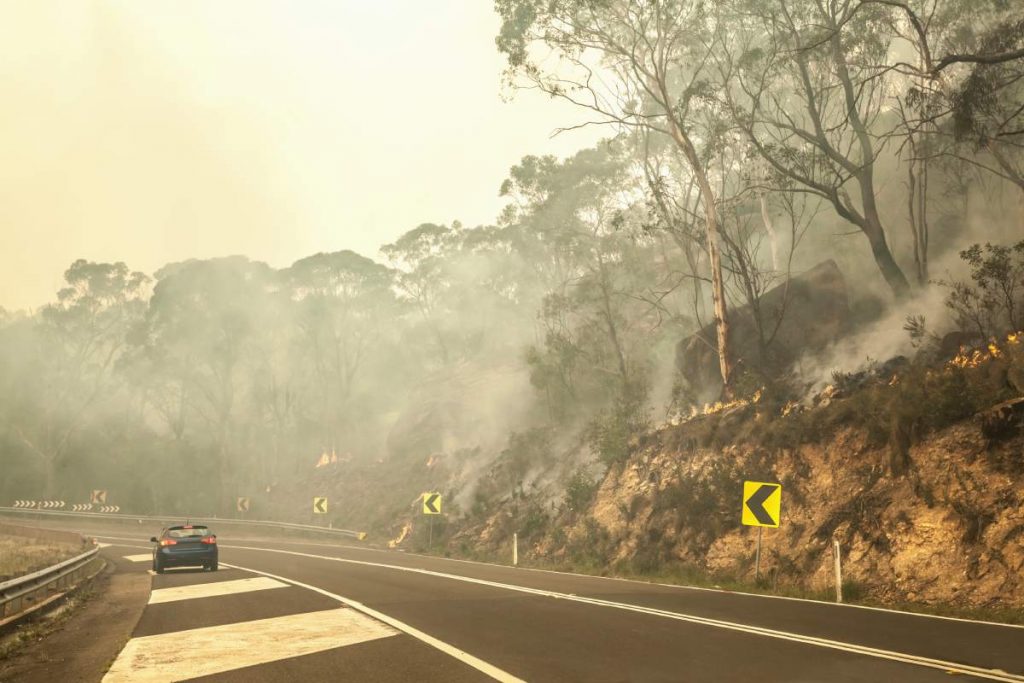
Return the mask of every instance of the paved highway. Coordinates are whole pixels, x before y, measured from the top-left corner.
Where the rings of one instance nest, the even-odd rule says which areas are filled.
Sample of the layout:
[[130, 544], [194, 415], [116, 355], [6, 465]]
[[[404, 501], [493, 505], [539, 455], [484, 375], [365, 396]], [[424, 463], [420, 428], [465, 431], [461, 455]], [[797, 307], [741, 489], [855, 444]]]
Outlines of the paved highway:
[[[812, 602], [512, 568], [334, 544], [233, 540], [221, 535], [221, 572], [179, 570], [153, 577], [152, 595], [132, 638], [107, 675], [105, 682], [158, 680], [263, 681], [302, 680], [429, 681], [922, 681], [975, 680], [1024, 681], [1024, 632], [1023, 628]], [[101, 537], [106, 555], [137, 572], [149, 570], [146, 537], [116, 532]]]

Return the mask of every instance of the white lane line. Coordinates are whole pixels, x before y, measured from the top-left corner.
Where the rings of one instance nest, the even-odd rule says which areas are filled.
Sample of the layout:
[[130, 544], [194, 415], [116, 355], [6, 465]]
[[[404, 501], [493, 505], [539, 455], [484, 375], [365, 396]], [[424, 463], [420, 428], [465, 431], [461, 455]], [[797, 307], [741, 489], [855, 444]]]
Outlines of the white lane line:
[[478, 658], [392, 617], [377, 611], [357, 601], [332, 593], [320, 588], [285, 577], [257, 570], [222, 562], [221, 566], [233, 568], [286, 582], [318, 593], [333, 599], [411, 636], [445, 653], [502, 683], [527, 683], [522, 680]]
[[136, 554], [132, 555], [126, 555], [122, 557], [128, 561], [135, 562], [151, 562], [153, 558], [151, 554]]
[[225, 625], [207, 627], [134, 638], [128, 642], [103, 679], [103, 683], [179, 681], [329, 650], [349, 645], [397, 635], [397, 631], [350, 609], [339, 608]]
[[193, 599], [230, 595], [256, 591], [287, 587], [287, 584], [265, 577], [252, 578], [186, 585], [152, 590], [148, 604], [156, 604]]
[[[283, 554], [427, 575], [517, 592], [630, 611], [708, 626], [795, 642], [941, 670], [954, 674], [968, 674], [985, 679], [1015, 683], [1024, 683], [1024, 677], [996, 669], [990, 669], [854, 644], [788, 632], [636, 605], [531, 588], [422, 569], [283, 550], [242, 546], [221, 546], [226, 548]], [[244, 570], [302, 585], [289, 579], [249, 569]], [[356, 609], [365, 610], [370, 609], [363, 606]]]

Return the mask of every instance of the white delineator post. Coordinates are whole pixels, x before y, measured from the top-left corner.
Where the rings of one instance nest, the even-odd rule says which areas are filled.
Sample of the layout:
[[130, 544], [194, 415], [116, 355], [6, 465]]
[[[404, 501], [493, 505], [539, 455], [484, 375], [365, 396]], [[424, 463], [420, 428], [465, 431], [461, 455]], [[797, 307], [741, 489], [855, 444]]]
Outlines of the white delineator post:
[[833, 538], [834, 573], [835, 579], [836, 603], [843, 603], [842, 588], [841, 555], [839, 540], [837, 538]]
[[514, 532], [513, 537], [513, 566], [518, 566], [518, 536], [517, 532]]

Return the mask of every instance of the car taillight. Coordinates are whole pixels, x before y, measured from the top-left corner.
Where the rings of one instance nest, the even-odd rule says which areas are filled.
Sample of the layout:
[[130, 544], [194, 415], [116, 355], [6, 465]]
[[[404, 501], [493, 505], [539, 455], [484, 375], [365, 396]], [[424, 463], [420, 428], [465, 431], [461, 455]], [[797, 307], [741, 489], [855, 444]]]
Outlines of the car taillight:
[[216, 537], [212, 536], [202, 537], [201, 542], [205, 544], [216, 544]]
[[164, 539], [160, 541], [160, 545], [163, 546], [168, 546], [177, 544], [177, 541], [176, 541], [172, 539]]

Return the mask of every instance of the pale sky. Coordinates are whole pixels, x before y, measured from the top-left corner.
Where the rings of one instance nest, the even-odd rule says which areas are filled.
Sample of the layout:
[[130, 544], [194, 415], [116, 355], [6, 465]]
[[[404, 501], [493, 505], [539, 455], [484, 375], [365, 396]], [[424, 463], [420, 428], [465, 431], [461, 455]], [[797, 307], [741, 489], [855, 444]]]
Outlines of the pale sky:
[[348, 248], [376, 258], [378, 247], [420, 223], [459, 220], [469, 226], [492, 221], [503, 204], [496, 193], [509, 168], [526, 154], [569, 154], [610, 132], [592, 128], [551, 138], [554, 128], [583, 121], [582, 112], [533, 92], [521, 92], [505, 103], [501, 86], [502, 59], [493, 44], [499, 21], [489, 0], [173, 0], [0, 0], [0, 306], [12, 309], [38, 306], [52, 299], [66, 267], [76, 258], [124, 262], [149, 274], [165, 263], [188, 258], [243, 254], [279, 267], [316, 252]]

